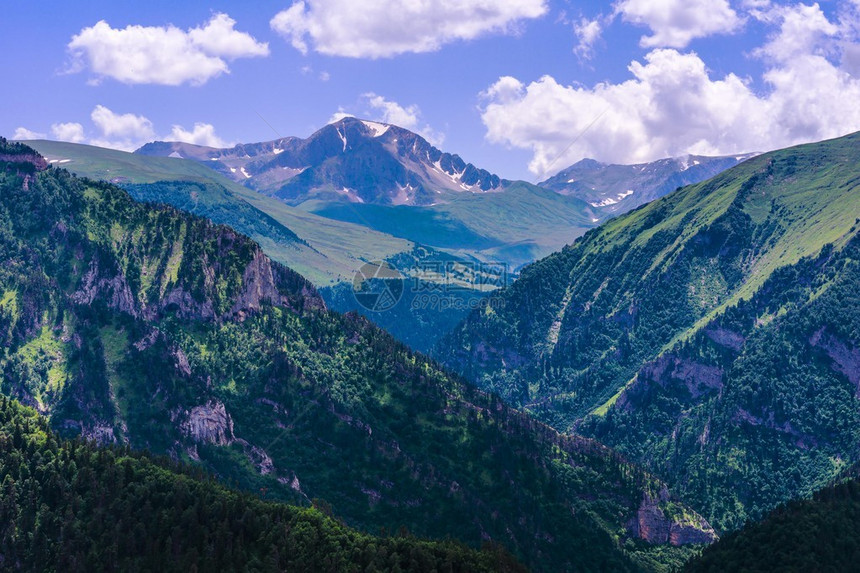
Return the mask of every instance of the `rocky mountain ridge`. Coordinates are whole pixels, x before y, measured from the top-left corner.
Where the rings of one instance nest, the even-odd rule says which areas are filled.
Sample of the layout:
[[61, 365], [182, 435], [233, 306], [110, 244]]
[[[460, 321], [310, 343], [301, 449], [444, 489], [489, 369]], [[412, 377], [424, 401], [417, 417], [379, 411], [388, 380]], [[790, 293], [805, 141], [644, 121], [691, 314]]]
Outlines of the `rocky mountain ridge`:
[[228, 149], [207, 148], [179, 142], [152, 142], [138, 149], [135, 153], [197, 160], [244, 185], [294, 204], [310, 199], [340, 200], [349, 202], [391, 205], [427, 205], [437, 202], [443, 194], [465, 192], [489, 192], [501, 189], [505, 184], [499, 177], [465, 162], [458, 156], [440, 151], [419, 135], [393, 125], [347, 117], [322, 128], [306, 139], [290, 137], [254, 144], [240, 144]]

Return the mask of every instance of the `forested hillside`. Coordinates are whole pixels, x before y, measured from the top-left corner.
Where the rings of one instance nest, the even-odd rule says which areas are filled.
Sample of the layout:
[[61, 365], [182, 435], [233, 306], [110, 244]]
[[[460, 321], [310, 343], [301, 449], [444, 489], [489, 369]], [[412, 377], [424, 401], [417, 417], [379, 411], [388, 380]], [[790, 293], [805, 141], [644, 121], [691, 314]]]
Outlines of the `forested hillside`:
[[485, 540], [497, 541], [535, 570], [654, 569], [684, 558], [687, 544], [709, 542], [714, 535], [707, 523], [669, 494], [662, 483], [592, 440], [561, 435], [452, 377], [361, 318], [328, 312], [313, 287], [298, 275], [266, 258], [256, 244], [228, 229], [171, 209], [135, 203], [123, 190], [51, 169], [25, 174], [8, 162], [0, 175], [0, 248], [5, 265], [0, 270], [0, 327], [3, 392], [38, 409], [59, 433], [150, 450], [203, 466], [227, 481], [266, 497], [303, 504], [322, 498], [347, 524], [369, 532], [407, 530], [421, 536], [458, 539], [476, 548]]
[[525, 571], [506, 552], [490, 546], [480, 553], [454, 542], [428, 542], [405, 536], [378, 538], [355, 532], [314, 508], [302, 508], [262, 501], [255, 496], [228, 490], [197, 469], [162, 458], [156, 459], [125, 447], [100, 447], [88, 442], [59, 440], [39, 413], [0, 396], [0, 569], [7, 571], [316, 571]]
[[759, 523], [753, 523], [739, 531], [728, 535], [687, 564], [684, 570], [692, 573], [703, 572], [726, 573], [740, 571], [752, 573], [776, 571], [787, 572], [832, 571], [855, 571], [860, 558], [860, 543], [856, 534], [860, 526], [860, 482], [856, 478], [830, 486], [815, 493], [812, 499], [793, 501], [772, 512]]
[[525, 269], [520, 279], [502, 295], [506, 304], [482, 313], [473, 313], [436, 355], [466, 376], [563, 431], [577, 431], [604, 441], [669, 481], [719, 529], [730, 530], [796, 496], [811, 493], [856, 458], [860, 332], [857, 315], [858, 253], [857, 220], [860, 215], [860, 135], [763, 154], [705, 182], [680, 190], [592, 231], [572, 246]]

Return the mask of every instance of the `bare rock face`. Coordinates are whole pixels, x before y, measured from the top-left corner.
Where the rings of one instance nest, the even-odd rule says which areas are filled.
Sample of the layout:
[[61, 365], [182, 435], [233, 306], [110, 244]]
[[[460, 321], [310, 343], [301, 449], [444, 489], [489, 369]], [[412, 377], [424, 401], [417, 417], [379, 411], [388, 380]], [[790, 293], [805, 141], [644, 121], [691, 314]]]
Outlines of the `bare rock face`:
[[631, 534], [651, 544], [669, 544], [676, 546], [691, 544], [708, 544], [714, 542], [717, 538], [716, 533], [707, 521], [697, 514], [688, 511], [681, 515], [668, 516], [664, 509], [670, 501], [668, 490], [664, 487], [657, 496], [653, 497], [646, 493], [634, 517], [628, 525], [628, 529]]
[[235, 439], [233, 432], [233, 422], [226, 410], [224, 404], [219, 402], [210, 400], [206, 404], [192, 408], [180, 426], [181, 431], [198, 443], [208, 443], [218, 445], [230, 445]]
[[160, 307], [161, 311], [175, 312], [178, 317], [186, 319], [211, 319], [215, 317], [215, 313], [211, 301], [197, 302], [191, 295], [191, 294], [180, 287], [170, 289], [161, 300]]
[[254, 258], [247, 266], [243, 274], [243, 282], [244, 288], [242, 292], [237, 298], [231, 310], [235, 314], [241, 311], [250, 311], [259, 310], [262, 302], [267, 301], [274, 304], [282, 303], [275, 281], [271, 260], [258, 250], [255, 254]]
[[181, 348], [175, 348], [172, 352], [177, 370], [183, 375], [187, 377], [191, 376], [192, 372], [190, 364], [187, 357]]
[[669, 543], [674, 546], [681, 546], [691, 544], [709, 544], [714, 542], [717, 538], [715, 531], [703, 518], [699, 517], [697, 521], [689, 523], [685, 523], [673, 522], [670, 528], [669, 537]]
[[616, 407], [629, 411], [647, 395], [651, 386], [655, 384], [665, 388], [676, 385], [681, 385], [685, 386], [691, 397], [697, 399], [703, 395], [719, 392], [723, 386], [724, 371], [720, 368], [681, 358], [671, 354], [667, 354], [644, 366], [633, 384], [624, 391], [616, 403]]
[[824, 350], [833, 362], [833, 368], [846, 376], [855, 387], [855, 395], [860, 397], [860, 349], [847, 346], [835, 337], [826, 332], [825, 328], [821, 328], [811, 337], [809, 342], [812, 346], [820, 348]]
[[[259, 248], [255, 253], [253, 259], [246, 267], [243, 273], [243, 290], [236, 298], [230, 311], [232, 315], [242, 319], [247, 313], [259, 310], [264, 301], [274, 305], [285, 307], [298, 312], [310, 310], [322, 310], [326, 308], [323, 300], [320, 296], [309, 284], [299, 284], [295, 277], [290, 277], [291, 271], [271, 261]], [[285, 288], [285, 292], [294, 294], [285, 294], [279, 289], [279, 285]], [[296, 292], [300, 289], [300, 295]]]
[[90, 264], [88, 271], [84, 274], [78, 288], [71, 296], [71, 300], [75, 303], [83, 305], [89, 305], [97, 298], [103, 298], [110, 308], [138, 317], [137, 304], [135, 298], [124, 275], [120, 272], [112, 273], [103, 273], [99, 267], [97, 261], [93, 260]]
[[705, 334], [716, 343], [720, 345], [731, 349], [737, 352], [741, 351], [746, 340], [741, 334], [722, 328], [717, 327], [705, 330]]
[[113, 427], [105, 425], [97, 425], [90, 427], [83, 427], [81, 434], [85, 439], [93, 441], [100, 445], [105, 445], [116, 444], [118, 441], [115, 435]]
[[250, 460], [255, 466], [261, 475], [267, 475], [272, 473], [276, 470], [273, 462], [269, 455], [262, 448], [255, 446], [250, 446], [247, 452], [246, 452]]

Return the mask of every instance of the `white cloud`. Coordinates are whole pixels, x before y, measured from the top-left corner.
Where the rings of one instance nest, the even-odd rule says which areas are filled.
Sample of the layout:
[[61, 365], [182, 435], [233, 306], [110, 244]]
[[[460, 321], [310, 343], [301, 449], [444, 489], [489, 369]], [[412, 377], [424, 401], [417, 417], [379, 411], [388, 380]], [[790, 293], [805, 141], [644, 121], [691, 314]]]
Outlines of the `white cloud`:
[[396, 125], [410, 130], [414, 129], [418, 126], [419, 120], [420, 110], [417, 105], [412, 105], [405, 107], [393, 101], [387, 100], [382, 96], [371, 92], [364, 95], [370, 107], [378, 112], [377, 118], [382, 122]]
[[644, 61], [630, 64], [631, 79], [617, 84], [602, 83], [590, 88], [562, 85], [549, 75], [527, 85], [512, 77], [501, 78], [484, 93], [485, 103], [482, 114], [489, 141], [532, 150], [531, 171], [542, 178], [584, 157], [620, 163], [642, 162], [690, 152], [715, 155], [767, 150], [837, 136], [860, 129], [860, 82], [821, 56], [810, 53], [769, 68], [763, 78], [770, 89], [767, 94], [757, 94], [746, 81], [732, 74], [718, 79], [712, 78], [703, 61], [694, 53], [683, 54], [671, 49], [652, 50]]
[[32, 131], [24, 127], [18, 127], [15, 131], [12, 137], [13, 140], [26, 140], [43, 139], [46, 134]]
[[413, 104], [405, 107], [391, 100], [387, 100], [382, 96], [370, 92], [363, 95], [371, 110], [372, 118], [381, 122], [395, 125], [417, 133], [433, 145], [440, 146], [444, 141], [444, 134], [436, 131], [427, 124], [421, 127], [421, 112], [418, 106]]
[[327, 124], [337, 123], [343, 119], [349, 117], [355, 117], [354, 114], [347, 112], [341, 107], [339, 107], [337, 112], [332, 115], [327, 122]]
[[623, 0], [616, 5], [616, 13], [621, 14], [623, 19], [628, 22], [649, 27], [653, 35], [641, 37], [640, 44], [644, 47], [669, 47], [684, 48], [694, 39], [722, 33], [729, 33], [738, 29], [743, 24], [742, 20], [729, 4], [728, 0]]
[[229, 146], [229, 144], [216, 135], [214, 126], [207, 123], [197, 122], [191, 131], [185, 130], [181, 125], [174, 125], [171, 134], [165, 139], [169, 141], [179, 141], [199, 145], [218, 148], [224, 148]]
[[69, 122], [65, 123], [56, 123], [51, 126], [51, 134], [56, 140], [77, 143], [81, 143], [85, 141], [85, 138], [83, 126], [79, 123], [75, 122]]
[[600, 19], [590, 20], [584, 17], [573, 25], [575, 34], [578, 42], [573, 52], [582, 59], [589, 59], [593, 56], [594, 46], [601, 37], [603, 30], [603, 25]]
[[[86, 143], [97, 146], [128, 151], [132, 151], [149, 142], [159, 138], [151, 121], [144, 116], [131, 113], [116, 113], [102, 105], [97, 105], [89, 115], [96, 135], [88, 137], [82, 124], [76, 122], [56, 123], [51, 126], [52, 139], [77, 143]], [[215, 129], [210, 123], [197, 122], [189, 132], [180, 125], [173, 125], [171, 133], [161, 138], [167, 141], [180, 141], [214, 147], [227, 147], [232, 144], [227, 143], [215, 133]], [[44, 137], [44, 135], [20, 127], [15, 133], [15, 138], [28, 139]]]
[[145, 117], [130, 113], [122, 114], [115, 113], [106, 107], [101, 105], [97, 105], [91, 114], [91, 119], [105, 137], [136, 138], [148, 138], [153, 137], [154, 133], [152, 122]]
[[73, 36], [68, 46], [72, 59], [70, 71], [77, 72], [89, 67], [99, 81], [102, 77], [109, 77], [128, 84], [199, 85], [230, 70], [226, 60], [269, 55], [268, 44], [258, 42], [248, 34], [234, 29], [235, 21], [225, 14], [214, 14], [205, 26], [184, 31], [174, 26], [150, 27], [131, 25], [123, 29], [115, 29], [103, 20]]
[[778, 62], [789, 62], [795, 58], [810, 55], [824, 55], [835, 48], [830, 40], [840, 32], [838, 26], [827, 19], [818, 4], [810, 5], [799, 4], [794, 6], [775, 6], [768, 10], [755, 13], [758, 18], [766, 22], [779, 25], [779, 31], [770, 37], [768, 42], [756, 51], [757, 55]]
[[484, 92], [482, 115], [488, 141], [531, 150], [533, 154], [529, 169], [542, 178], [586, 156], [610, 162], [631, 163], [690, 153], [718, 155], [767, 150], [834, 137], [860, 130], [860, 70], [858, 36], [860, 11], [840, 11], [838, 22], [829, 20], [818, 5], [782, 5], [763, 2], [746, 2], [750, 15], [772, 30], [760, 47], [751, 53], [766, 65], [761, 80], [766, 89], [754, 88], [751, 79], [730, 74], [715, 78], [697, 53], [681, 53], [673, 49], [656, 49], [629, 65], [630, 78], [620, 83], [601, 83], [591, 87], [563, 85], [548, 75], [528, 84], [510, 76], [501, 78]]
[[100, 137], [91, 139], [90, 143], [97, 146], [132, 151], [155, 137], [155, 132], [151, 121], [145, 117], [130, 113], [118, 114], [104, 106], [98, 104], [92, 112], [90, 118], [100, 133]]
[[405, 2], [398, 0], [379, 0], [360, 2], [353, 0], [306, 0], [295, 2], [287, 9], [276, 14], [270, 22], [272, 29], [288, 40], [299, 51], [306, 53], [311, 49], [327, 55], [366, 58], [392, 57], [399, 54], [435, 51], [445, 44], [460, 40], [470, 40], [489, 33], [510, 33], [524, 20], [540, 17], [547, 12], [546, 0], [416, 0]]
[[234, 29], [236, 22], [225, 13], [216, 13], [205, 26], [190, 29], [187, 35], [192, 44], [208, 55], [226, 58], [231, 60], [248, 57], [263, 57], [269, 55], [268, 43], [260, 43], [248, 33], [238, 31]]

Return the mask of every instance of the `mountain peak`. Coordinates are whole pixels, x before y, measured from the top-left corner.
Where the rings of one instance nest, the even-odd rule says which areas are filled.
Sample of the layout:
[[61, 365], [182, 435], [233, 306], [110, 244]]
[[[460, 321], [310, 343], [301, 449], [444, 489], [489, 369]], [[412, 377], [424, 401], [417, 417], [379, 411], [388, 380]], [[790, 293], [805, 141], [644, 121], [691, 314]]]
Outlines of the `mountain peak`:
[[395, 125], [371, 120], [363, 119], [353, 116], [346, 116], [336, 121], [331, 123], [326, 126], [363, 126], [371, 137], [379, 137], [385, 134], [390, 128], [394, 127], [400, 131], [408, 131]]
[[606, 215], [613, 216], [630, 210], [665, 195], [679, 187], [700, 182], [736, 165], [757, 154], [753, 153], [735, 156], [713, 157], [690, 154], [660, 159], [652, 162], [629, 165], [607, 164], [590, 158], [583, 159], [538, 185], [542, 187], [586, 201], [596, 210], [596, 216]]
[[457, 155], [440, 151], [420, 135], [395, 125], [348, 116], [323, 127], [305, 139], [290, 137], [268, 142], [238, 145], [228, 149], [216, 149], [175, 142], [153, 142], [138, 149], [136, 153], [197, 160], [236, 181], [263, 193], [275, 196], [291, 204], [298, 204], [308, 200], [315, 200], [393, 205], [428, 205], [447, 201], [450, 196], [464, 192], [481, 193], [501, 190], [506, 184], [500, 177], [466, 162]]

